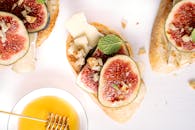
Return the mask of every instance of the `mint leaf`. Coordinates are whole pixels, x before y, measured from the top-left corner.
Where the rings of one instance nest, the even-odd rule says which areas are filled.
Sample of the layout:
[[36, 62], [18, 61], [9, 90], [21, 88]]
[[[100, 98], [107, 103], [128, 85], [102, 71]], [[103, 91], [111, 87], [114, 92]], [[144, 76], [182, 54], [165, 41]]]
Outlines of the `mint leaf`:
[[194, 42], [195, 44], [195, 28], [194, 28], [191, 34], [192, 42]]
[[45, 0], [36, 0], [38, 3], [43, 4], [47, 1]]
[[111, 35], [107, 35], [101, 38], [100, 39], [98, 43], [98, 47], [103, 53], [108, 55], [116, 53], [121, 47], [121, 46], [124, 42], [120, 37], [116, 35], [110, 34]]
[[115, 84], [112, 84], [112, 87], [117, 90], [119, 90], [119, 86]]

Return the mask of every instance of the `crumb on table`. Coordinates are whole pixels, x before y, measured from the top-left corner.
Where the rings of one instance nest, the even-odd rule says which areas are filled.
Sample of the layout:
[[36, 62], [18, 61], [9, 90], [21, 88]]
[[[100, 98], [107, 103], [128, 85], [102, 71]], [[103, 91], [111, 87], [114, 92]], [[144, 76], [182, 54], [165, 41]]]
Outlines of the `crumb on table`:
[[142, 55], [146, 53], [146, 51], [144, 47], [140, 47], [142, 48], [139, 48], [138, 55]]
[[195, 79], [191, 80], [189, 82], [189, 86], [195, 90]]
[[125, 29], [127, 25], [127, 19], [126, 21], [123, 17], [121, 20], [121, 25], [123, 29]]

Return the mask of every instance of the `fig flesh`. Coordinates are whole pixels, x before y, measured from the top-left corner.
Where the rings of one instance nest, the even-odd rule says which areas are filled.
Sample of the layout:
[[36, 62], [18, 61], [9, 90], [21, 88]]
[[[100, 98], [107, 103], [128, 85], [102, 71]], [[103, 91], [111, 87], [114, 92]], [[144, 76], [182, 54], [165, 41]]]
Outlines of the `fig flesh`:
[[194, 52], [195, 50], [195, 44], [192, 39], [191, 34], [195, 27], [195, 1], [193, 0], [183, 0], [174, 5], [166, 21], [165, 26], [165, 32], [166, 36], [169, 41], [174, 47], [180, 51], [187, 52]]
[[10, 13], [0, 11], [0, 64], [3, 65], [10, 65], [14, 63], [19, 59], [23, 57], [27, 52], [29, 48], [29, 38], [28, 33], [22, 21], [16, 16]]
[[100, 102], [103, 106], [110, 107], [121, 107], [127, 105], [133, 101], [134, 101], [137, 96], [139, 92], [140, 84], [141, 82], [140, 73], [136, 64], [129, 56], [121, 55], [116, 55], [116, 56], [109, 58], [104, 65], [101, 71], [100, 76], [98, 91], [98, 98]]

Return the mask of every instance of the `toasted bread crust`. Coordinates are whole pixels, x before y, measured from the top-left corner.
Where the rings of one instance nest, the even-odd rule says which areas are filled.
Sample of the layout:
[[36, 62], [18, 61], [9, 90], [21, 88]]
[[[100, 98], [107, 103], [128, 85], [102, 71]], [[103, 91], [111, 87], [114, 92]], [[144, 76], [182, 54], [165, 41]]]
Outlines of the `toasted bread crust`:
[[173, 0], [162, 0], [156, 17], [151, 36], [151, 40], [149, 54], [150, 63], [153, 70], [157, 72], [164, 73], [169, 73], [180, 68], [184, 65], [189, 64], [195, 61], [195, 53], [187, 53], [181, 52], [176, 49], [171, 45], [170, 44], [165, 35], [164, 30], [165, 23], [168, 16], [170, 12], [173, 7]]
[[37, 47], [41, 45], [44, 41], [45, 40], [47, 39], [52, 31], [56, 21], [59, 11], [59, 0], [48, 0], [47, 3], [47, 5], [50, 17], [49, 26], [48, 24], [47, 28], [39, 32], [38, 31], [38, 36], [36, 44]]
[[[130, 104], [122, 107], [116, 108], [110, 108], [102, 106], [101, 103], [99, 103], [97, 96], [98, 95], [88, 93], [89, 95], [98, 106], [110, 117], [114, 120], [120, 123], [122, 123], [128, 121], [133, 115], [136, 110], [139, 106], [144, 97], [146, 89], [143, 82], [140, 88], [139, 93], [136, 99]], [[68, 50], [73, 40], [73, 36], [72, 38], [71, 35], [69, 35], [66, 42], [66, 53], [68, 60], [77, 76], [80, 71], [81, 70], [74, 65], [74, 64], [76, 60], [72, 57], [68, 55]], [[101, 32], [103, 34], [115, 34], [121, 37], [122, 38], [118, 33], [112, 30], [111, 30], [107, 27], [106, 26], [99, 23], [92, 23], [92, 25], [96, 27], [100, 33]], [[131, 57], [133, 56], [132, 50], [129, 43], [126, 44], [128, 50]]]

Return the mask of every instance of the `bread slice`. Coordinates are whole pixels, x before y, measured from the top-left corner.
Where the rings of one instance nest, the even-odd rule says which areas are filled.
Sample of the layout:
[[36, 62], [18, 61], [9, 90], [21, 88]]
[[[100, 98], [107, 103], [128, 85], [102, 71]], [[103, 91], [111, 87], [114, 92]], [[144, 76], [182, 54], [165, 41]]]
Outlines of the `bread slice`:
[[180, 51], [179, 51], [172, 46], [167, 39], [165, 35], [164, 28], [166, 20], [170, 12], [173, 7], [173, 0], [162, 0], [154, 23], [152, 32], [151, 36], [151, 40], [149, 54], [150, 63], [153, 70], [157, 72], [164, 73], [169, 73], [180, 68], [185, 65], [195, 62], [195, 52], [188, 53]]
[[56, 21], [59, 11], [59, 0], [47, 0], [47, 5], [50, 17], [49, 26], [48, 24], [47, 28], [39, 32], [38, 31], [38, 35], [36, 45], [37, 47], [41, 45], [44, 41], [45, 40], [47, 39], [52, 31]]
[[[114, 120], [118, 122], [122, 123], [127, 121], [132, 117], [136, 110], [139, 106], [144, 97], [146, 89], [144, 83], [142, 82], [139, 92], [139, 93], [136, 99], [131, 103], [127, 105], [122, 107], [112, 108], [106, 107], [101, 104], [98, 100], [97, 95], [95, 94], [88, 93], [88, 94], [97, 105], [110, 117]], [[68, 60], [72, 67], [77, 77], [78, 74], [81, 70], [75, 64], [76, 59], [75, 59], [69, 55], [68, 54], [68, 50], [73, 40], [72, 36], [70, 35], [69, 35], [66, 42], [66, 53]], [[115, 34], [121, 37], [122, 38], [118, 33], [99, 23], [90, 23], [98, 29], [98, 31], [102, 33], [103, 34]], [[129, 43], [126, 43], [126, 45], [128, 49], [129, 53], [132, 58], [133, 55], [132, 50]]]

